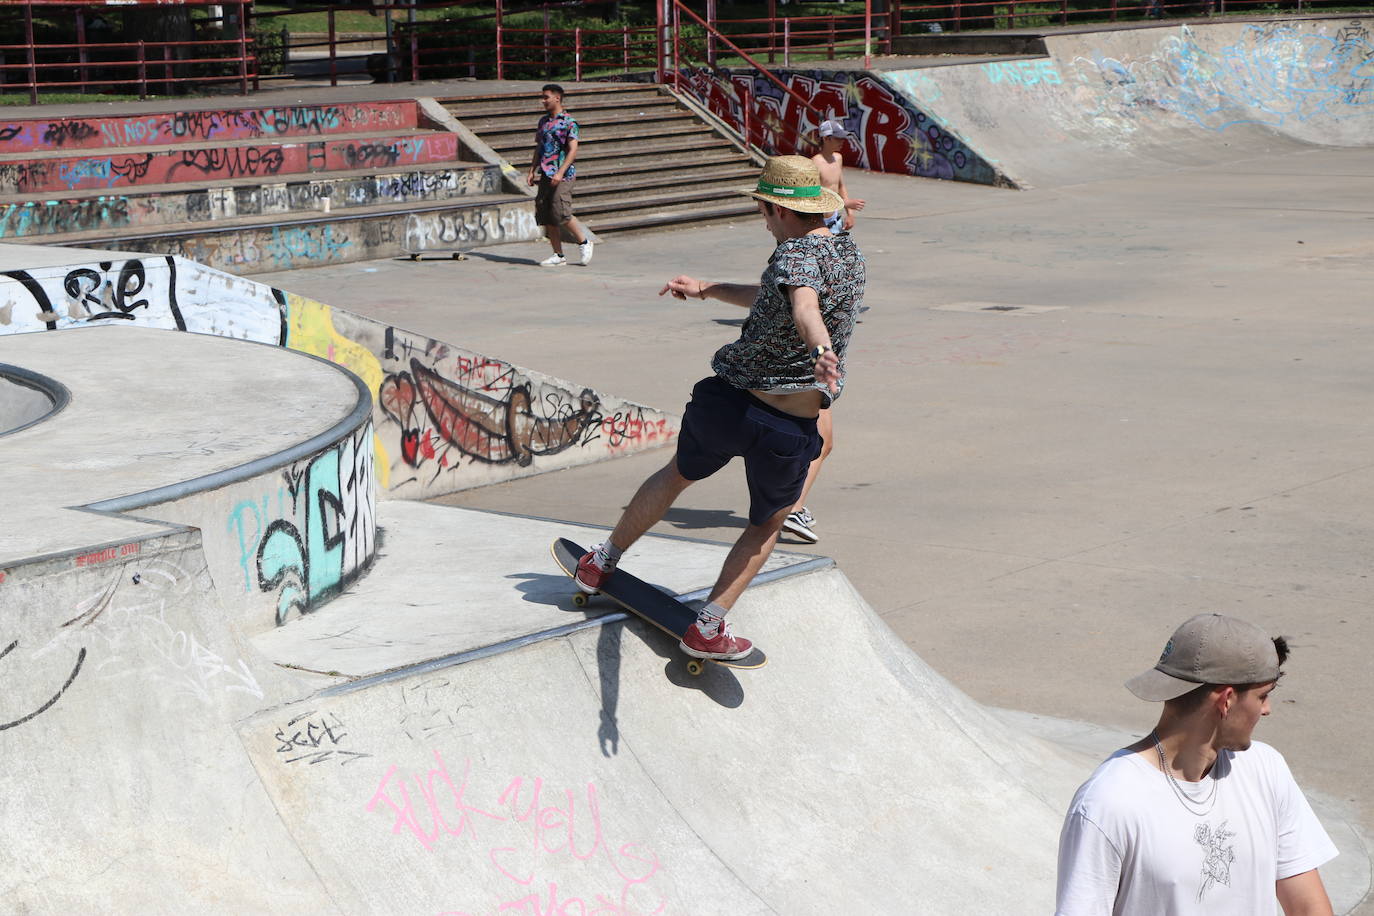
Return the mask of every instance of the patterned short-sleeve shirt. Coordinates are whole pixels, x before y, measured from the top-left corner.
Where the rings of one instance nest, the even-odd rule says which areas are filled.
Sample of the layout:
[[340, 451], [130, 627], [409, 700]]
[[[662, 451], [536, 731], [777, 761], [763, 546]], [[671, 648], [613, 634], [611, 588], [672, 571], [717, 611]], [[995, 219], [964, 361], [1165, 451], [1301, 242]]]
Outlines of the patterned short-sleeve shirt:
[[[536, 143], [540, 158], [539, 165], [541, 172], [546, 176], [553, 177], [566, 159], [570, 141], [579, 139], [579, 128], [575, 119], [565, 111], [555, 116], [544, 114], [538, 123], [536, 134]], [[564, 176], [565, 180], [574, 178], [576, 166], [574, 164], [569, 166]]]
[[822, 393], [825, 406], [837, 397], [814, 379], [812, 359], [794, 323], [786, 287], [811, 287], [818, 294], [821, 314], [831, 339], [831, 346], [839, 360], [839, 387], [842, 391], [846, 369], [846, 350], [863, 298], [866, 276], [866, 261], [850, 234], [836, 235], [806, 235], [779, 243], [761, 277], [760, 289], [742, 329], [739, 339], [719, 349], [712, 359], [712, 369], [719, 377], [739, 388], [791, 393], [815, 389]]

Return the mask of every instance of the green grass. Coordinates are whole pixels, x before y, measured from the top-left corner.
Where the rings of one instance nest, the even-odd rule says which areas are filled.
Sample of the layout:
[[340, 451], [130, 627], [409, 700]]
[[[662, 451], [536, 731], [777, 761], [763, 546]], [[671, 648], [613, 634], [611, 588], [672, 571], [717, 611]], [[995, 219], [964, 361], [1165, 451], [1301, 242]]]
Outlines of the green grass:
[[[89, 94], [58, 92], [40, 92], [37, 104], [67, 104], [121, 101], [136, 101], [141, 98], [136, 94], [107, 93]], [[28, 92], [7, 92], [0, 95], [0, 106], [26, 106], [32, 104]]]
[[[290, 8], [286, 4], [257, 2], [254, 6], [255, 14], [254, 23], [260, 28], [280, 29], [284, 27], [293, 32], [328, 32], [328, 16], [326, 12], [300, 13], [262, 18], [263, 13], [289, 12]], [[373, 14], [362, 10], [340, 9], [335, 12], [335, 32], [385, 33], [385, 15], [380, 12]], [[416, 18], [421, 21], [442, 19], [449, 15], [466, 16], [477, 10], [472, 7], [455, 7], [442, 9], [421, 9], [416, 11]], [[405, 11], [393, 11], [392, 18], [393, 24], [408, 21], [409, 13]]]

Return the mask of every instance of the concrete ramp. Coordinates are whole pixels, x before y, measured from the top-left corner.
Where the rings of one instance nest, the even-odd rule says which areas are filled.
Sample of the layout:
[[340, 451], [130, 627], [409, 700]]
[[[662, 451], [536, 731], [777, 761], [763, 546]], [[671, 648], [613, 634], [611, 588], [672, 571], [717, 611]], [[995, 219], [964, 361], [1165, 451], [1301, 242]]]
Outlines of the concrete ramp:
[[[836, 567], [792, 556], [767, 583], [752, 587], [734, 613], [738, 625], [771, 654], [767, 668], [738, 673], [716, 667], [693, 679], [671, 639], [636, 621], [607, 623], [458, 664], [354, 682], [254, 717], [239, 729], [255, 768], [294, 840], [334, 897], [358, 912], [451, 913], [542, 912], [715, 913], [955, 912], [974, 903], [983, 912], [1042, 911], [1052, 906], [1054, 854], [1064, 797], [1086, 765], [1000, 723], [928, 668], [881, 623]], [[589, 539], [597, 533], [562, 524], [425, 506], [431, 532], [501, 540], [513, 547], [505, 579], [522, 583], [523, 599], [548, 613], [574, 618], [567, 581], [542, 549], [556, 532]], [[671, 575], [679, 552], [719, 561], [724, 548], [654, 537], [628, 560], [652, 581]], [[436, 616], [482, 615], [458, 594]]]
[[1048, 57], [880, 72], [881, 79], [1021, 187], [1059, 185], [1179, 167], [1227, 162], [1311, 145], [1364, 146], [1374, 142], [1374, 19], [1356, 17], [1197, 24], [1045, 35]]

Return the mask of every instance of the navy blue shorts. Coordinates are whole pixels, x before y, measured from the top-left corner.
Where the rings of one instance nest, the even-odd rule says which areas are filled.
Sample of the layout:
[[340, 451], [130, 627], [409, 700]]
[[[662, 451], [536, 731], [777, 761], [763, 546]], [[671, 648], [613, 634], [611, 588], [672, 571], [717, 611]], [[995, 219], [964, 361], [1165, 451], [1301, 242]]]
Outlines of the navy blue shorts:
[[811, 461], [820, 454], [821, 442], [815, 418], [797, 417], [775, 409], [744, 390], [732, 386], [715, 375], [696, 383], [683, 418], [676, 459], [677, 471], [688, 480], [701, 480], [717, 472], [735, 456], [743, 456], [750, 499], [749, 522], [761, 525], [781, 509], [793, 507], [800, 496]]

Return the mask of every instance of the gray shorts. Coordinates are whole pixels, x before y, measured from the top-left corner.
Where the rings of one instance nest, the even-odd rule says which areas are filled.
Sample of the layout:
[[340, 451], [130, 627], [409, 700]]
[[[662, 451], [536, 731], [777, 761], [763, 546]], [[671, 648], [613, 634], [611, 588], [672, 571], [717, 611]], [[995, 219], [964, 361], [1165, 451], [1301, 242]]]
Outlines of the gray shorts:
[[555, 185], [547, 176], [542, 176], [538, 184], [535, 202], [535, 212], [536, 224], [542, 226], [554, 226], [563, 224], [573, 218], [572, 203], [572, 192], [575, 179], [564, 179]]

